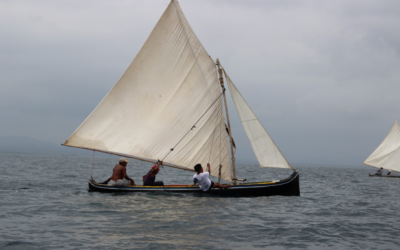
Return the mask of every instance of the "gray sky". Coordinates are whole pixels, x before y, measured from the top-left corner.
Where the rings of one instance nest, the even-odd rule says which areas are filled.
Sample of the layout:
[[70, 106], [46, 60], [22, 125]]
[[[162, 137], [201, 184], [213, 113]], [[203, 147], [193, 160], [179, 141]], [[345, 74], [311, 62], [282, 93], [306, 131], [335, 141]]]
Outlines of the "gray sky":
[[[324, 1], [316, 0], [291, 1], [273, 0], [269, 1], [253, 0], [239, 1], [181, 0], [180, 5], [194, 31], [208, 52], [214, 59], [218, 57], [235, 84], [282, 152], [291, 163], [318, 163], [353, 165], [360, 165], [383, 140], [396, 119], [400, 121], [400, 0], [357, 1], [347, 0]], [[27, 136], [37, 139], [59, 143], [63, 143], [84, 120], [118, 80], [138, 52], [167, 6], [170, 0], [139, 1], [135, 0], [104, 1], [94, 0], [25, 1], [19, 0], [0, 0], [0, 136]], [[238, 148], [236, 158], [243, 161], [256, 160], [237, 117], [232, 115], [233, 131]], [[235, 110], [230, 106], [231, 114]]]

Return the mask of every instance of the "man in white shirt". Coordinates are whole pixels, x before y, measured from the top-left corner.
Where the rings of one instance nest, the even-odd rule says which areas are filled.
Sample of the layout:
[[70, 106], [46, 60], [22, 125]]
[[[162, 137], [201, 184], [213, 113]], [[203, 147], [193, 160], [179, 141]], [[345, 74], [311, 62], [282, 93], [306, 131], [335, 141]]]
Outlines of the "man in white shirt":
[[205, 192], [209, 191], [212, 188], [228, 188], [232, 185], [231, 184], [227, 184], [225, 185], [218, 183], [216, 183], [212, 182], [209, 178], [211, 172], [209, 163], [207, 163], [207, 172], [204, 172], [202, 167], [201, 164], [196, 164], [194, 168], [197, 173], [195, 174], [194, 174], [193, 178], [195, 185], [198, 181], [201, 190]]
[[381, 176], [383, 172], [383, 168], [382, 167], [379, 169], [378, 170], [375, 174], [376, 175]]

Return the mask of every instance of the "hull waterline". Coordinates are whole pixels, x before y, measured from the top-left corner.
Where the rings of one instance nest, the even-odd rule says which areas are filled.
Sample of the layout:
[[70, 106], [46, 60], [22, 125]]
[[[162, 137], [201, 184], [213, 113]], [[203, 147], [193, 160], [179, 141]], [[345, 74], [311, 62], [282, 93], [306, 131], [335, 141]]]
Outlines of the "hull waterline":
[[370, 177], [377, 177], [392, 178], [400, 178], [400, 176], [392, 175], [381, 175], [369, 174]]
[[[247, 197], [270, 196], [276, 195], [289, 196], [300, 196], [299, 180], [299, 176], [298, 172], [294, 172], [291, 176], [284, 180], [267, 182], [250, 183], [234, 185], [227, 189], [213, 189], [206, 193], [206, 194], [211, 195], [233, 197]], [[200, 190], [198, 186], [190, 185], [177, 185], [153, 186], [125, 186], [119, 187], [100, 184], [91, 179], [89, 182], [89, 191], [102, 192], [111, 192], [115, 193], [122, 192], [149, 192], [172, 193], [181, 193], [204, 194], [204, 192]]]

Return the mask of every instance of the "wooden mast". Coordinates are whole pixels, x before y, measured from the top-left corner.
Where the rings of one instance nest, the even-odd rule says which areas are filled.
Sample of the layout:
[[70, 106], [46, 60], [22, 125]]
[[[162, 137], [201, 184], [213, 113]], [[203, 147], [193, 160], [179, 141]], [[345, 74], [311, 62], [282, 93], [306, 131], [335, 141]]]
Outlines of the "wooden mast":
[[230, 121], [229, 116], [227, 103], [226, 98], [224, 83], [223, 78], [222, 69], [221, 69], [219, 60], [217, 57], [216, 64], [218, 68], [219, 80], [223, 93], [225, 110], [228, 126], [228, 131], [229, 135], [231, 152], [232, 168], [234, 184], [236, 185], [237, 183], [236, 173], [235, 166], [235, 160], [233, 146], [233, 141], [231, 131]]

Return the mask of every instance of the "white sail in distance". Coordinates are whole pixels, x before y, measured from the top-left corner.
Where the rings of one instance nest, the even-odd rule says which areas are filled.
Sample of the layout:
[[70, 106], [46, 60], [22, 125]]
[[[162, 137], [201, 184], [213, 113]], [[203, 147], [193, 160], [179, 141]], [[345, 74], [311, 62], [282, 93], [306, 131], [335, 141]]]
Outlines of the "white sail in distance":
[[243, 127], [250, 142], [254, 152], [259, 162], [261, 167], [267, 167], [284, 168], [293, 169], [287, 161], [258, 119], [245, 100], [224, 70], [225, 77], [227, 81], [229, 87], [229, 91], [233, 100], [235, 106], [240, 118]]
[[390, 131], [386, 137], [383, 141], [378, 147], [363, 163], [370, 166], [378, 168], [383, 168], [389, 170], [400, 172], [400, 127], [396, 121], [395, 121]]
[[[192, 170], [195, 164], [200, 163], [205, 167], [210, 161], [212, 175], [218, 176], [219, 164], [223, 165], [221, 178], [230, 182], [232, 178], [221, 95], [215, 64], [203, 47], [190, 27], [181, 10], [176, 0], [172, 0], [142, 48], [124, 74], [101, 102], [63, 145], [100, 150], [156, 160], [169, 155], [163, 161]], [[172, 152], [169, 150], [179, 142]], [[196, 124], [195, 128], [191, 129]]]

